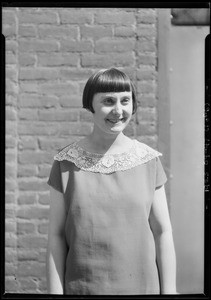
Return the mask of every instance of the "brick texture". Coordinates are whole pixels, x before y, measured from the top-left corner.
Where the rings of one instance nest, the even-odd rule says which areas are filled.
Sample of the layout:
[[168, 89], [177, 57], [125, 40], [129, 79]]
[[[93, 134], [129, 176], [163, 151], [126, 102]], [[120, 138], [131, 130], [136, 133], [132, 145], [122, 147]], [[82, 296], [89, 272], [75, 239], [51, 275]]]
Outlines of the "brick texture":
[[121, 8], [67, 8], [57, 7], [53, 8], [13, 7], [4, 7], [2, 11], [2, 27], [6, 42], [6, 175], [5, 179], [6, 189], [6, 196], [5, 227], [6, 231], [5, 256], [5, 288], [7, 293], [30, 293], [37, 294], [46, 293], [45, 257], [46, 252], [50, 197], [47, 182], [54, 154], [62, 147], [90, 133], [92, 129], [92, 115], [82, 108], [81, 98], [84, 85], [89, 76], [100, 68], [115, 66], [126, 72], [134, 82], [137, 89], [138, 110], [125, 132], [127, 135], [142, 141], [155, 148], [157, 147], [157, 9]]

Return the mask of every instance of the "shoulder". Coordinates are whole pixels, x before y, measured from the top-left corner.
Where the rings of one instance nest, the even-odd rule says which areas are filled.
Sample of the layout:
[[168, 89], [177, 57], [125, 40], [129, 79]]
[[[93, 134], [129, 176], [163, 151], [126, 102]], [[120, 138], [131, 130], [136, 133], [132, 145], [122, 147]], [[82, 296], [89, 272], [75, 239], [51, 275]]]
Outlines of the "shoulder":
[[77, 146], [76, 148], [76, 142], [71, 142], [73, 143], [69, 144], [58, 151], [56, 155], [54, 156], [54, 160], [60, 161], [67, 160], [68, 157], [73, 156], [73, 157], [77, 155], [78, 151], [76, 150]]
[[157, 157], [162, 156], [162, 153], [156, 150], [144, 143], [137, 141], [139, 140], [134, 140], [135, 150], [136, 148], [136, 153], [142, 157], [147, 157], [148, 160], [150, 160]]

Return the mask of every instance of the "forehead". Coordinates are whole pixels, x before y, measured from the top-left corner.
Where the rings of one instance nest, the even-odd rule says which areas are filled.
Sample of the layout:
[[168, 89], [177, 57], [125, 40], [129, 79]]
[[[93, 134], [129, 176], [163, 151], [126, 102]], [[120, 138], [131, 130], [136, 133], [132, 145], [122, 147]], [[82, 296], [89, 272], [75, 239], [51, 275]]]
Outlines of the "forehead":
[[130, 91], [126, 91], [122, 92], [105, 92], [97, 93], [93, 96], [97, 98], [108, 97], [112, 97], [116, 98], [119, 97], [123, 97], [128, 96], [128, 97], [132, 96], [132, 92]]

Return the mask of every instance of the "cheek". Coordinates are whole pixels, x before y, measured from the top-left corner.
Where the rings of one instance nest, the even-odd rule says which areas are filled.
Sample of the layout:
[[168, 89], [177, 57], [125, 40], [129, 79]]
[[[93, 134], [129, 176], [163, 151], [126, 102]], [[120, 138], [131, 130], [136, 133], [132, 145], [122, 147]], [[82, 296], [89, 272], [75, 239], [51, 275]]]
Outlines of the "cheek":
[[109, 114], [112, 110], [112, 108], [108, 107], [101, 107], [98, 111], [99, 115], [105, 115]]
[[105, 108], [100, 107], [102, 108], [97, 108], [95, 109], [95, 113], [93, 115], [93, 119], [97, 122], [103, 122], [103, 121], [110, 112], [110, 110], [109, 109], [104, 107]]
[[128, 105], [125, 109], [125, 112], [127, 112], [127, 114], [132, 115], [133, 108], [133, 104], [130, 104], [132, 105]]

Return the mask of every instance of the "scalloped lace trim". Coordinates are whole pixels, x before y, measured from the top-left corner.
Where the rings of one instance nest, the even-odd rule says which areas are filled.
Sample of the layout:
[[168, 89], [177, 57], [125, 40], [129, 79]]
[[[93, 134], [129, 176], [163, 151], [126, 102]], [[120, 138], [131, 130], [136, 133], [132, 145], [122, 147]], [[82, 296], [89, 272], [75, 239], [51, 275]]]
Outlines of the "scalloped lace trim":
[[108, 174], [118, 171], [124, 171], [145, 163], [154, 158], [162, 155], [161, 153], [153, 149], [145, 144], [141, 143], [136, 140], [133, 140], [133, 145], [129, 151], [118, 154], [103, 154], [91, 153], [83, 149], [75, 142], [69, 145], [62, 150], [54, 156], [54, 159], [60, 161], [66, 160], [72, 162], [79, 168], [85, 171], [96, 172]]

